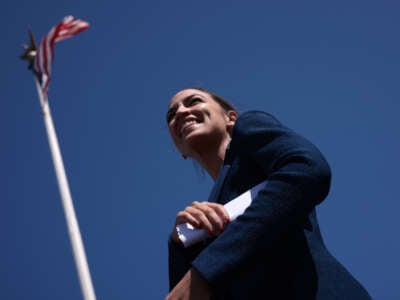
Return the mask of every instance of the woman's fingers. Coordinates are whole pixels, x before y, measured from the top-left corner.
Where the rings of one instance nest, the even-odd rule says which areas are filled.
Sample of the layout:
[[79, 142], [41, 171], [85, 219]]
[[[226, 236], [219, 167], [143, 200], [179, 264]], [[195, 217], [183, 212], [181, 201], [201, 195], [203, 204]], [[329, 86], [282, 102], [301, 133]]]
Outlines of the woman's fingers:
[[182, 211], [178, 212], [175, 222], [175, 225], [172, 232], [171, 236], [174, 241], [179, 243], [180, 241], [178, 235], [177, 228], [176, 230], [176, 225], [187, 223], [188, 223], [197, 228], [201, 228], [201, 223], [185, 209], [185, 211]]
[[227, 211], [223, 205], [217, 203], [207, 202], [202, 202], [213, 208], [218, 215], [223, 219], [224, 223], [229, 223], [230, 221], [230, 217]]
[[219, 220], [215, 220], [215, 216], [213, 216], [211, 211], [207, 211], [203, 208], [201, 208], [193, 206], [188, 206], [185, 210], [195, 218], [199, 225], [196, 227], [201, 228], [202, 228], [206, 230], [212, 235], [214, 234], [214, 226], [218, 221]]
[[184, 211], [179, 212], [176, 219], [176, 224], [180, 224], [188, 222], [193, 226], [197, 228], [202, 228], [208, 231], [212, 235], [216, 235], [223, 231], [225, 224], [229, 222], [229, 216], [227, 212], [224, 207], [220, 204], [207, 202], [200, 202], [194, 201], [190, 206], [186, 207]]
[[207, 219], [208, 222], [206, 224], [210, 223], [211, 228], [210, 229], [212, 234], [213, 232], [217, 230], [218, 231], [222, 231], [224, 227], [225, 220], [223, 214], [220, 213], [220, 210], [218, 210], [219, 206], [218, 204], [206, 202], [193, 202], [192, 206], [202, 212], [202, 213]]
[[186, 223], [190, 223], [193, 226], [197, 228], [200, 227], [201, 223], [197, 220], [197, 218], [188, 212], [186, 207], [186, 209], [184, 211], [180, 211], [177, 215], [175, 225]]

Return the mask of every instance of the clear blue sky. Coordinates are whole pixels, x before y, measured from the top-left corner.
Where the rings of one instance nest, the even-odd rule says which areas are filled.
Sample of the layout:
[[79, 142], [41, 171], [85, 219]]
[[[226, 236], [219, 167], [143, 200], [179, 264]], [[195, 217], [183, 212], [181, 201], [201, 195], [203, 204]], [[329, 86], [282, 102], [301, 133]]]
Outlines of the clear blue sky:
[[279, 1], [41, 1], [16, 0], [3, 2], [0, 9], [2, 70], [0, 77], [0, 299], [11, 300], [82, 299], [42, 118], [32, 77], [18, 57], [22, 52], [21, 44], [27, 41], [27, 29], [32, 28], [38, 40], [68, 14], [90, 21], [91, 28], [73, 38], [57, 44], [49, 95], [50, 102], [95, 288], [98, 299], [163, 299], [168, 289], [167, 262], [167, 239], [178, 210], [195, 200], [205, 200], [212, 184], [207, 175], [202, 175], [191, 162], [182, 159], [170, 140], [165, 122], [165, 113], [170, 97], [181, 88], [197, 84], [210, 89], [233, 101], [240, 110], [257, 109], [269, 111], [282, 121], [314, 142], [326, 156], [334, 172], [330, 196], [317, 208], [321, 227], [328, 248], [368, 290], [375, 299], [400, 299], [399, 181], [400, 159], [400, 92], [399, 85], [400, 73], [400, 4], [396, 1]]

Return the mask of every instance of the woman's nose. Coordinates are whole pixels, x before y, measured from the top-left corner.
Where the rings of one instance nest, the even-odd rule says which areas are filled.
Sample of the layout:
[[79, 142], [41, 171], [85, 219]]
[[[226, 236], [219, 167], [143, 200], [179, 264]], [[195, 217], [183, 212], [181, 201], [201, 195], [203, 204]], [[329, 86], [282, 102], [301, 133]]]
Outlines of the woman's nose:
[[186, 105], [182, 105], [182, 104], [177, 108], [176, 115], [178, 116], [182, 115], [186, 115], [190, 112], [190, 108], [185, 106]]

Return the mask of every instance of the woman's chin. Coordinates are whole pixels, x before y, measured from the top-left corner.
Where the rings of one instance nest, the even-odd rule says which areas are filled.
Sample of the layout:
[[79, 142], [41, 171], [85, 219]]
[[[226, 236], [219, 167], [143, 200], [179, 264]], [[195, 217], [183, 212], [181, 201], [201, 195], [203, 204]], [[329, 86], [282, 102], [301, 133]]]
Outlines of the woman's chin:
[[187, 132], [183, 135], [181, 139], [185, 144], [189, 145], [194, 142], [198, 139], [204, 139], [204, 137], [201, 133], [201, 131], [197, 130], [192, 130], [188, 132]]

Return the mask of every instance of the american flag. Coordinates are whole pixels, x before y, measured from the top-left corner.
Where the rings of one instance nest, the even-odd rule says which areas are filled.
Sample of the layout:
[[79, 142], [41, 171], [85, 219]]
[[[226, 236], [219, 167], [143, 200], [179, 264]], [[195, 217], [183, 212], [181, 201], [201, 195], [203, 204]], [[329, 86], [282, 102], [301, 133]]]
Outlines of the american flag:
[[46, 36], [42, 40], [38, 48], [36, 57], [35, 59], [34, 68], [38, 76], [40, 81], [43, 94], [47, 95], [49, 84], [51, 77], [51, 72], [52, 62], [54, 54], [54, 44], [58, 42], [73, 36], [86, 29], [89, 27], [89, 24], [85, 21], [75, 18], [71, 16], [66, 16], [60, 23], [54, 26]]

